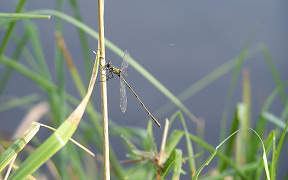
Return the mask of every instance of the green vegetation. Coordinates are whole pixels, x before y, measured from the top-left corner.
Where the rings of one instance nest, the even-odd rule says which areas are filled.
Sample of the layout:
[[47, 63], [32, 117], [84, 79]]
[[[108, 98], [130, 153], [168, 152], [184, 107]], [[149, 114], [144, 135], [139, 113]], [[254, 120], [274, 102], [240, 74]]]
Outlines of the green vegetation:
[[[152, 129], [153, 124], [150, 120], [146, 129], [128, 126], [121, 126], [112, 120], [109, 121], [110, 136], [121, 137], [126, 148], [129, 160], [121, 162], [116, 158], [114, 146], [110, 145], [110, 170], [112, 179], [133, 179], [141, 177], [145, 179], [178, 179], [182, 177], [194, 179], [223, 179], [228, 176], [237, 179], [276, 179], [285, 138], [287, 130], [288, 106], [285, 88], [286, 84], [282, 81], [265, 44], [259, 44], [252, 48], [248, 48], [250, 37], [249, 37], [240, 54], [210, 73], [177, 96], [173, 94], [161, 83], [131, 57], [130, 65], [142, 75], [171, 101], [161, 107], [155, 112], [155, 116], [161, 116], [175, 106], [179, 108], [162, 126], [163, 137], [162, 142], [156, 142]], [[29, 122], [25, 127], [27, 131], [14, 141], [7, 141], [4, 137], [0, 137], [0, 180], [7, 174], [12, 179], [17, 179], [38, 177], [44, 173], [39, 167], [44, 163], [54, 179], [103, 179], [103, 145], [101, 121], [101, 113], [96, 110], [92, 101], [88, 102], [90, 96], [97, 76], [99, 57], [96, 55], [94, 67], [90, 55], [87, 34], [98, 41], [98, 33], [83, 23], [76, 0], [69, 1], [74, 13], [74, 18], [62, 12], [62, 5], [60, 0], [56, 10], [39, 10], [31, 12], [23, 11], [27, 0], [20, 0], [14, 14], [0, 13], [0, 27], [4, 33], [0, 46], [0, 113], [16, 107], [29, 107], [29, 113], [34, 113], [32, 120], [36, 121], [46, 116], [50, 122], [52, 127], [59, 128], [44, 142], [40, 142], [37, 138], [38, 124]], [[203, 137], [205, 133], [203, 121], [196, 118], [183, 102], [233, 69], [233, 76], [229, 87], [221, 123], [221, 133], [219, 137], [219, 145], [214, 147], [205, 141]], [[276, 85], [274, 91], [266, 98], [260, 114], [255, 125], [251, 126], [251, 118], [252, 114], [249, 71], [242, 68], [242, 62], [259, 53], [263, 54], [268, 67]], [[31, 18], [40, 18], [44, 21], [51, 16], [56, 18], [55, 37], [55, 68], [53, 76], [48, 67], [37, 25]], [[77, 28], [83, 54], [83, 58], [86, 74], [86, 79], [82, 80], [65, 44], [61, 36], [63, 20]], [[31, 81], [44, 93], [39, 95], [34, 92], [24, 97], [5, 97], [2, 93], [10, 79], [11, 74], [14, 70]], [[65, 61], [81, 100], [66, 92], [64, 76]], [[237, 79], [242, 79], [242, 101], [235, 105], [231, 101]], [[67, 143], [73, 133], [78, 142], [87, 148], [95, 148], [96, 156], [92, 158], [90, 154], [71, 143]], [[276, 97], [280, 97], [283, 105], [282, 114], [276, 115], [271, 113], [269, 109]], [[106, 38], [106, 47], [120, 57], [125, 52]], [[197, 134], [188, 131], [184, 115], [193, 120], [197, 127]], [[11, 55], [6, 56], [5, 52], [9, 43], [15, 45]], [[216, 160], [219, 164], [202, 172], [212, 160]], [[235, 107], [233, 119], [229, 121], [229, 109], [231, 105]], [[20, 34], [15, 33], [16, 24], [23, 27], [24, 31]], [[182, 123], [182, 129], [173, 128], [175, 121]], [[204, 161], [203, 152], [207, 152], [211, 155]], [[36, 110], [40, 102], [48, 105]], [[274, 127], [271, 131], [266, 127], [269, 122]], [[184, 138], [185, 146], [180, 148], [179, 143]], [[10, 168], [14, 169], [10, 175], [8, 163], [12, 161]], [[19, 62], [20, 57], [24, 58], [25, 62]], [[161, 150], [156, 148], [161, 144]], [[227, 128], [228, 120], [231, 125]], [[22, 157], [27, 158], [24, 162]], [[31, 48], [27, 48], [28, 43]], [[81, 117], [85, 111], [85, 116]]]

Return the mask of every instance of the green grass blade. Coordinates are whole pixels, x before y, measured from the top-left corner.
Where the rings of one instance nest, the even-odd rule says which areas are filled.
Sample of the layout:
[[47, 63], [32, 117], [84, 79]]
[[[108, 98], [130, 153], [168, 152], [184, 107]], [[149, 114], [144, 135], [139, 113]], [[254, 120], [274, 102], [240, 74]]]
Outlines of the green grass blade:
[[[222, 172], [221, 173], [214, 176], [213, 174], [213, 176], [203, 177], [202, 177], [198, 179], [205, 180], [223, 180], [231, 178], [233, 179], [233, 177], [238, 173], [234, 170], [236, 169], [228, 169], [230, 170], [226, 170]], [[244, 172], [245, 173], [254, 173], [257, 168], [259, 167], [259, 163], [257, 161], [256, 163], [252, 163], [245, 165], [241, 167], [240, 166], [240, 170]]]
[[[242, 92], [242, 101], [246, 108], [245, 107], [245, 111], [243, 115], [243, 126], [244, 128], [249, 127], [251, 127], [251, 90], [250, 76], [250, 72], [246, 69], [244, 69], [243, 72], [243, 76], [242, 85], [243, 83]], [[248, 142], [250, 138], [250, 131], [246, 131], [245, 133], [244, 131], [243, 138], [244, 142]], [[249, 148], [244, 155], [245, 155], [246, 160], [247, 162], [247, 156], [249, 153]]]
[[48, 81], [42, 77], [39, 76], [39, 75], [32, 72], [22, 64], [14, 61], [13, 59], [4, 56], [1, 58], [1, 62], [7, 66], [18, 71], [20, 73], [26, 76], [36, 83], [40, 86], [44, 88], [47, 91], [55, 91], [56, 89], [54, 85], [49, 81]]
[[30, 155], [12, 175], [9, 179], [23, 179], [36, 170], [46, 161], [59, 150], [63, 147], [72, 135], [76, 129], [75, 125], [73, 124], [69, 121], [65, 121], [45, 142]]
[[[263, 153], [262, 157], [264, 164], [266, 175], [267, 179], [270, 180], [270, 174], [268, 169], [268, 165], [266, 152], [264, 144], [261, 138], [258, 133], [254, 130], [250, 128], [243, 128], [245, 129], [240, 129], [236, 131], [229, 136], [220, 143], [215, 149], [214, 153], [212, 154], [211, 155], [202, 166], [198, 169], [196, 174], [193, 178], [193, 179], [197, 179], [200, 173], [206, 165], [210, 165], [209, 164], [216, 154], [220, 155], [221, 153], [218, 154], [218, 150], [223, 144], [224, 143], [233, 136], [240, 131], [246, 130], [250, 130], [255, 133], [258, 138], [261, 142]], [[249, 179], [249, 177], [244, 174], [244, 172], [240, 169], [233, 163], [232, 162], [231, 167], [235, 168], [235, 169], [240, 177], [242, 178], [240, 179]], [[221, 156], [222, 159], [226, 159], [226, 157], [227, 156], [222, 156], [221, 154], [222, 158]], [[195, 139], [196, 138], [191, 135], [189, 136], [192, 137]], [[231, 161], [229, 160], [229, 158], [227, 162]]]
[[175, 180], [179, 180], [180, 178], [181, 169], [182, 165], [182, 150], [180, 149], [175, 149], [175, 155], [174, 170], [172, 175], [172, 179]]
[[5, 30], [8, 29], [4, 27], [7, 26], [11, 24], [12, 23], [14, 23], [20, 20], [14, 18], [10, 18], [8, 19], [2, 19], [0, 22], [0, 26], [1, 28], [5, 28]]
[[[277, 147], [276, 151], [273, 143], [273, 155], [271, 167], [271, 179], [275, 179], [276, 177], [276, 168], [278, 161], [278, 159], [280, 155], [283, 145], [284, 141], [287, 131], [288, 126], [288, 122], [287, 121], [285, 125], [283, 122], [284, 119], [277, 118], [276, 116], [270, 113], [266, 112], [262, 112], [262, 115], [263, 119], [264, 119], [271, 122], [277, 126], [278, 126], [283, 130], [282, 133], [281, 137], [277, 146]], [[286, 104], [283, 115], [284, 114], [287, 112], [288, 108], [288, 104]], [[284, 118], [288, 118], [286, 117], [282, 115]]]
[[[229, 110], [231, 106], [231, 102], [234, 91], [239, 75], [240, 71], [242, 67], [242, 64], [246, 56], [249, 43], [250, 43], [251, 35], [247, 38], [247, 39], [236, 62], [235, 68], [230, 83], [226, 98], [225, 99], [224, 109], [222, 114], [220, 127], [220, 131], [219, 142], [220, 142], [223, 140], [227, 133], [227, 123], [229, 115]], [[221, 159], [218, 162], [218, 167], [223, 163]], [[225, 148], [225, 145], [224, 146]]]
[[280, 118], [269, 112], [264, 112], [261, 114], [263, 118], [267, 121], [271, 123], [282, 130], [286, 129], [285, 128], [285, 124]]
[[[56, 96], [56, 98], [53, 98], [51, 103], [56, 108], [53, 108], [55, 113], [55, 119], [59, 119], [53, 124], [57, 124], [65, 119], [65, 117], [67, 109], [66, 104], [64, 99], [65, 93], [64, 69], [64, 63], [62, 55], [59, 46], [55, 46], [54, 53], [55, 51], [55, 58], [54, 62], [56, 70], [57, 85], [58, 89]], [[72, 153], [73, 149], [65, 148], [59, 153], [59, 158], [60, 156], [61, 160], [58, 165], [58, 167], [59, 171], [62, 176], [63, 179], [69, 179], [68, 175], [66, 172], [66, 165], [69, 160], [68, 153]], [[62, 26], [63, 22], [61, 18], [56, 18], [55, 21], [55, 26], [56, 32], [62, 33]], [[64, 1], [62, 0], [58, 0], [56, 4], [56, 9], [59, 11], [63, 11]], [[72, 164], [73, 167], [75, 167], [75, 172], [79, 172], [77, 164]], [[74, 155], [77, 156], [77, 154]]]
[[[266, 144], [265, 142], [266, 148], [265, 146], [266, 153], [267, 151], [269, 155], [270, 154], [269, 152], [272, 144], [273, 142], [273, 140], [276, 136], [276, 130], [275, 132], [274, 130], [270, 132], [266, 140]], [[260, 165], [259, 165], [255, 174], [254, 180], [255, 179], [262, 179], [260, 178], [263, 172], [264, 162], [265, 161], [261, 161]]]
[[[280, 89], [284, 87], [276, 87], [269, 95], [266, 100], [261, 111], [262, 112], [268, 111], [268, 110], [273, 102], [280, 93]], [[281, 85], [284, 86], [284, 85], [285, 84]]]
[[273, 135], [272, 138], [273, 136], [272, 140], [273, 138], [273, 144], [272, 142], [273, 146], [272, 144], [273, 149], [272, 154], [272, 162], [270, 168], [271, 176], [271, 180], [275, 180], [276, 174], [276, 152], [277, 154], [276, 147], [276, 132], [275, 132], [271, 135]]
[[137, 150], [139, 149], [135, 146], [137, 145], [135, 145], [127, 138], [125, 136], [121, 135], [120, 137], [122, 138], [130, 150], [130, 151]]
[[[243, 111], [237, 111], [243, 114], [239, 116], [239, 125], [240, 129], [250, 127], [251, 123], [250, 115], [251, 111], [251, 95], [250, 78], [250, 74], [248, 70], [244, 68], [242, 78], [242, 100], [243, 106], [240, 106], [242, 110]], [[237, 139], [239, 140], [238, 149], [236, 146], [236, 153], [240, 151], [240, 153], [236, 155], [239, 165], [243, 165], [252, 160], [246, 158], [251, 157], [250, 152], [251, 154], [251, 146], [246, 146], [247, 142], [249, 142], [250, 138], [250, 131], [242, 131], [237, 134]]]
[[[80, 179], [86, 179], [90, 177], [86, 175], [85, 171], [83, 171], [83, 168], [81, 163], [82, 161], [81, 156], [79, 156], [79, 150], [75, 149], [79, 147], [76, 147], [72, 144], [71, 143], [67, 143], [67, 147], [66, 149], [68, 153], [67, 155], [69, 159], [69, 160], [73, 166], [74, 174], [76, 176]], [[66, 168], [64, 168], [65, 172], [64, 172], [66, 175], [68, 179], [69, 177], [67, 171], [67, 165], [66, 163]], [[63, 176], [60, 178], [64, 179]], [[65, 153], [64, 151], [63, 153]], [[92, 158], [91, 156], [90, 158]], [[71, 179], [71, 176], [70, 177]]]
[[[279, 88], [275, 88], [269, 95], [266, 100], [261, 111], [260, 115], [259, 115], [255, 129], [258, 134], [262, 137], [265, 131], [266, 124], [266, 120], [264, 116], [263, 115], [268, 110], [275, 99], [279, 93]], [[255, 159], [257, 152], [259, 144], [259, 141], [257, 141], [257, 137], [253, 136], [251, 136], [251, 142], [255, 142], [251, 145], [250, 154], [250, 158], [249, 156], [250, 161], [254, 161], [257, 159]]]
[[189, 134], [187, 127], [187, 126], [184, 119], [182, 115], [179, 111], [178, 116], [182, 123], [182, 125], [184, 129], [185, 136], [187, 148], [188, 157], [189, 157], [188, 161], [191, 175], [192, 178], [196, 172], [196, 166], [195, 159], [191, 157], [194, 157], [194, 152], [192, 144], [190, 139]]
[[183, 131], [178, 130], [174, 130], [169, 137], [169, 138], [166, 144], [165, 149], [165, 153], [169, 154], [173, 151], [171, 150], [174, 150], [181, 139], [183, 137], [184, 133]]
[[171, 153], [169, 157], [165, 163], [164, 165], [163, 172], [163, 179], [165, 179], [168, 175], [170, 171], [174, 168], [174, 173], [173, 171], [172, 178], [170, 179], [176, 180], [180, 178], [180, 175], [182, 163], [182, 150], [178, 149], [174, 149]]
[[149, 121], [147, 127], [147, 134], [142, 143], [143, 147], [144, 147], [144, 151], [148, 151], [149, 153], [153, 148], [157, 148], [155, 146], [155, 140], [153, 134], [152, 125], [152, 121]]
[[248, 46], [250, 41], [250, 37], [248, 37], [237, 60], [235, 69], [234, 70], [232, 77], [227, 94], [225, 101], [224, 109], [221, 120], [220, 134], [220, 138], [219, 141], [222, 141], [226, 135], [227, 130], [226, 132], [227, 127], [226, 127], [229, 115], [229, 110], [231, 101], [234, 91], [237, 80], [239, 76], [240, 70], [242, 68], [242, 64], [245, 58], [247, 51]]
[[[11, 68], [17, 71], [27, 77], [33, 81], [40, 87], [44, 89], [45, 91], [50, 92], [56, 92], [57, 88], [49, 81], [48, 81], [42, 77], [32, 72], [22, 64], [18, 62], [13, 61], [12, 59], [4, 56], [3, 58], [2, 56], [2, 63]], [[99, 120], [97, 113], [94, 109], [93, 107], [88, 104], [87, 111], [88, 114], [90, 118], [95, 125], [94, 127], [95, 127], [97, 134], [101, 135], [102, 134], [102, 130], [100, 126], [98, 124], [98, 118]], [[113, 150], [111, 148], [110, 152], [111, 164], [113, 164], [113, 172], [119, 177], [124, 177], [121, 165], [119, 163], [115, 155]], [[76, 99], [69, 95], [66, 96], [67, 100], [73, 104], [75, 104], [75, 105], [80, 102], [76, 100]], [[101, 153], [102, 148], [101, 143], [98, 142], [100, 141], [95, 141], [96, 146], [100, 147], [99, 149]], [[116, 129], [118, 127], [112, 126]], [[96, 139], [92, 139], [92, 141], [94, 140]], [[110, 124], [111, 126], [111, 121]]]
[[32, 95], [28, 95], [20, 98], [13, 98], [10, 100], [4, 102], [0, 104], [0, 112], [3, 111], [17, 107], [21, 107], [25, 105], [40, 99], [39, 95], [35, 94], [30, 94]]
[[181, 113], [181, 111], [177, 110], [179, 111], [177, 111], [173, 114], [172, 115], [169, 119], [170, 123], [169, 121], [169, 128], [170, 130], [171, 126], [176, 118], [177, 118], [179, 113]]
[[[75, 85], [81, 97], [83, 98], [85, 95], [86, 90], [83, 82], [82, 81], [79, 73], [69, 52], [67, 48], [66, 44], [62, 36], [59, 32], [56, 32], [55, 35], [57, 42], [57, 43], [67, 65], [69, 71], [71, 75]], [[62, 62], [62, 57], [61, 60]]]
[[[277, 148], [275, 158], [274, 157], [272, 158], [276, 160], [274, 160], [275, 162], [274, 161], [275, 166], [276, 166], [278, 162], [278, 159], [280, 155], [283, 145], [286, 135], [288, 126], [288, 121], [286, 121], [286, 124], [284, 130], [282, 132], [281, 137], [277, 146]], [[287, 102], [285, 108], [287, 111], [288, 107], [288, 103]]]
[[[13, 53], [12, 59], [18, 61], [19, 58], [23, 50], [24, 49], [29, 37], [28, 31], [26, 29], [25, 31], [20, 39], [21, 40], [17, 40], [16, 45], [16, 47]], [[0, 85], [0, 93], [1, 95], [9, 79], [11, 74], [14, 71], [10, 68], [7, 68], [4, 73], [2, 77], [1, 76]]]
[[[229, 134], [231, 134], [239, 129], [239, 125], [238, 114], [237, 108], [235, 108], [234, 117], [231, 125]], [[236, 142], [235, 138], [237, 137], [233, 136], [228, 140], [227, 145], [225, 151], [225, 155], [229, 157], [230, 157], [233, 151], [233, 147], [235, 142]], [[219, 163], [219, 169], [218, 167], [219, 172], [221, 172], [226, 169], [227, 169], [228, 163], [225, 161], [221, 161], [220, 165]]]
[[26, 46], [23, 51], [23, 54], [22, 54], [24, 58], [24, 59], [27, 63], [27, 66], [32, 69], [30, 70], [32, 71], [39, 74], [38, 71], [39, 71], [39, 67], [37, 62], [36, 60], [30, 51]]
[[[89, 45], [87, 37], [84, 31], [78, 28], [77, 27], [79, 38], [80, 38], [81, 46], [83, 54], [85, 66], [86, 77], [87, 79], [87, 83], [89, 83], [89, 77], [91, 73], [90, 67], [92, 66], [90, 59], [91, 59], [89, 54]], [[78, 20], [82, 22], [83, 22], [79, 8], [79, 7], [76, 0], [69, 0], [70, 4], [74, 12], [74, 17]]]
[[[9, 42], [14, 29], [17, 21], [15, 21], [10, 24], [4, 37], [0, 47], [0, 61], [1, 63], [1, 58], [5, 50], [8, 43]], [[15, 11], [15, 13], [19, 13], [22, 12], [23, 9], [27, 1], [28, 0], [20, 0], [20, 1]]]
[[268, 165], [267, 157], [265, 147], [263, 142], [261, 138], [258, 133], [254, 130], [250, 128], [248, 129], [250, 129], [255, 133], [261, 142], [262, 147], [263, 151], [262, 159], [264, 164], [266, 176], [267, 179], [270, 180], [270, 176], [271, 177], [269, 172]]
[[7, 165], [25, 146], [35, 135], [39, 130], [40, 126], [40, 124], [36, 122], [35, 122], [31, 124], [23, 134], [22, 136], [15, 140], [13, 144], [0, 156], [0, 173]]
[[37, 26], [27, 20], [23, 22], [25, 22], [25, 25], [30, 34], [30, 39], [31, 45], [35, 55], [37, 61], [38, 67], [39, 68], [38, 73], [48, 80], [51, 80], [51, 76], [49, 72], [48, 67], [46, 63], [47, 62], [45, 59], [44, 53], [42, 48], [42, 44], [40, 40], [42, 38], [39, 35]]
[[267, 64], [270, 70], [272, 76], [274, 80], [276, 85], [279, 89], [279, 92], [283, 105], [287, 104], [287, 97], [286, 92], [283, 85], [283, 81], [282, 81], [275, 65], [271, 56], [267, 47], [264, 47], [263, 50], [262, 50]]
[[281, 118], [284, 123], [285, 121], [288, 117], [288, 103], [285, 104], [287, 105], [285, 105], [283, 113], [281, 114]]
[[7, 18], [22, 19], [29, 19], [33, 18], [42, 19], [50, 19], [51, 15], [39, 15], [24, 13], [0, 13], [0, 18]]
[[[239, 166], [243, 165], [244, 162], [246, 162], [246, 158], [245, 154], [246, 144], [248, 141], [245, 141], [245, 131], [240, 131], [236, 136], [236, 146], [235, 150], [236, 152], [235, 156], [236, 162]], [[239, 125], [240, 129], [243, 129], [247, 127], [244, 127], [245, 116], [247, 112], [247, 107], [245, 104], [241, 103], [239, 103], [236, 108], [237, 108], [237, 118], [239, 122]]]
[[[3, 39], [1, 43], [0, 50], [0, 63], [6, 48], [9, 42], [12, 35], [17, 22], [18, 21], [12, 21], [7, 29], [6, 34], [5, 34]], [[15, 13], [21, 13], [25, 5], [27, 0], [21, 0], [18, 5], [15, 11]], [[5, 79], [7, 79], [9, 78], [9, 73], [8, 74], [4, 73], [7, 74], [3, 77], [4, 79], [4, 81], [1, 81], [0, 92], [0, 97], [2, 94], [2, 92], [4, 88], [4, 86], [2, 86], [6, 84]], [[7, 76], [8, 76], [8, 77], [4, 77]]]
[[205, 149], [212, 153], [211, 155], [206, 161], [197, 171], [195, 176], [193, 176], [193, 179], [195, 179], [197, 178], [196, 175], [198, 176], [204, 167], [204, 166], [209, 164], [209, 163], [213, 158], [216, 155], [221, 159], [224, 161], [226, 161], [227, 164], [233, 168], [234, 168], [238, 175], [239, 174], [242, 178], [247, 179], [249, 179], [248, 178], [236, 164], [228, 157], [224, 154], [218, 151], [218, 148], [227, 140], [237, 132], [235, 132], [232, 134], [227, 138], [220, 144], [215, 148], [200, 138], [194, 135], [190, 134], [189, 133], [191, 140], [192, 140], [199, 145]]
[[[176, 96], [178, 97], [180, 101], [184, 102], [185, 101], [199, 92], [203, 89], [205, 88], [213, 82], [217, 80], [229, 72], [234, 68], [235, 68], [237, 60], [240, 59], [238, 55], [227, 62], [217, 68], [196, 82], [179, 94]], [[175, 104], [171, 102], [168, 102], [158, 109], [152, 114], [154, 114], [159, 117], [161, 117], [171, 110], [175, 107]], [[247, 50], [246, 57], [245, 55], [244, 60], [248, 60], [250, 58], [254, 55], [258, 53], [262, 50], [264, 45], [260, 43], [255, 46]]]
[[75, 131], [82, 117], [94, 87], [95, 82], [97, 75], [99, 63], [99, 58], [97, 55], [95, 62], [91, 79], [89, 86], [88, 91], [85, 97], [77, 107], [70, 115], [60, 126], [47, 140], [28, 157], [20, 167], [20, 168], [15, 171], [9, 179], [23, 179], [36, 170], [45, 162], [65, 145], [69, 139]]

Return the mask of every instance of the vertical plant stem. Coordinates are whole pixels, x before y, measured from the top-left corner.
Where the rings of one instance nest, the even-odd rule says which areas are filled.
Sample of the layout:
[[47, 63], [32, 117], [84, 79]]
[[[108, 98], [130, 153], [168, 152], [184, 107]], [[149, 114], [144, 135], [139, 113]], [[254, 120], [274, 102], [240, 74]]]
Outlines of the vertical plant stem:
[[[3, 39], [0, 47], [0, 57], [2, 56], [12, 35], [14, 29], [16, 25], [17, 21], [13, 22], [12, 22], [9, 26]], [[18, 5], [15, 11], [15, 13], [19, 13], [22, 12], [23, 9], [27, 1], [28, 0], [21, 0]]]
[[[85, 84], [89, 83], [91, 71], [91, 66], [93, 65], [90, 60], [90, 53], [89, 49], [90, 49], [87, 37], [87, 35], [83, 30], [78, 27], [77, 26], [78, 34], [79, 38], [81, 42], [81, 46], [84, 59], [85, 64], [86, 78], [86, 82]], [[83, 22], [80, 11], [79, 6], [77, 3], [77, 0], [71, 0], [69, 1], [72, 9], [73, 9], [74, 13], [74, 17], [81, 22]]]
[[[0, 47], [0, 62], [2, 61], [2, 57], [7, 46], [12, 35], [17, 22], [19, 21], [14, 21], [16, 22], [12, 22], [8, 27], [5, 35], [4, 36], [3, 40], [1, 40]], [[6, 76], [1, 77], [0, 82], [0, 97], [10, 76], [9, 69], [3, 74]], [[21, 0], [18, 5], [15, 11], [15, 13], [21, 13], [26, 4], [27, 0]]]
[[103, 147], [104, 167], [104, 180], [110, 180], [110, 173], [109, 154], [109, 144], [108, 123], [108, 118], [107, 97], [107, 91], [106, 76], [106, 72], [105, 68], [103, 68], [105, 65], [105, 50], [104, 21], [104, 0], [98, 0], [98, 7], [99, 27], [99, 36], [100, 56], [100, 69], [101, 89], [102, 117], [103, 137]]
[[167, 137], [169, 125], [169, 121], [166, 117], [165, 121], [165, 125], [163, 134], [161, 146], [159, 159], [158, 164], [159, 166], [162, 165], [164, 150], [165, 152], [165, 148]]
[[157, 176], [157, 180], [160, 179], [161, 179], [161, 167], [163, 167], [163, 163], [164, 157], [163, 157], [165, 152], [165, 148], [167, 137], [169, 125], [169, 121], [166, 117], [165, 122], [165, 124], [163, 134], [161, 146], [161, 148], [159, 152], [160, 156], [159, 154], [158, 167]]

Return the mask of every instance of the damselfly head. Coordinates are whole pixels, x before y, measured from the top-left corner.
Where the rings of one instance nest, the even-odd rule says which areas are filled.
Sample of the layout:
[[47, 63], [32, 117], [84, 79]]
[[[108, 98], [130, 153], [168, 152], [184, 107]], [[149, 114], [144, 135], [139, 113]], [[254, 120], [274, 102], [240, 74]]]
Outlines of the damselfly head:
[[112, 64], [109, 60], [106, 65], [107, 69], [108, 68], [112, 67]]

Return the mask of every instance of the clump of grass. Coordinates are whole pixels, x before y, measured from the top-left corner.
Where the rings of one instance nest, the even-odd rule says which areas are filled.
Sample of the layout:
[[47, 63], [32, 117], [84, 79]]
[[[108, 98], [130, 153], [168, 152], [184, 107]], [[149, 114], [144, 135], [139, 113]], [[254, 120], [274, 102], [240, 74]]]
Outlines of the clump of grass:
[[[280, 77], [267, 48], [262, 44], [249, 48], [249, 37], [240, 54], [215, 70], [177, 96], [173, 95], [168, 89], [132, 58], [130, 64], [170, 100], [169, 104], [163, 105], [155, 114], [160, 117], [176, 105], [180, 109], [167, 120], [163, 133], [161, 148], [159, 152], [153, 134], [151, 120], [146, 129], [121, 126], [110, 120], [110, 131], [112, 136], [121, 136], [127, 148], [129, 159], [124, 162], [129, 163], [129, 167], [124, 166], [116, 157], [114, 150], [110, 145], [110, 172], [112, 177], [116, 179], [163, 179], [167, 178], [176, 179], [183, 177], [194, 179], [223, 179], [227, 177], [232, 177], [236, 179], [276, 179], [279, 162], [288, 126], [287, 120], [288, 112], [287, 96], [285, 90], [285, 84]], [[86, 179], [103, 179], [104, 175], [103, 148], [103, 131], [100, 124], [101, 113], [97, 112], [92, 102], [88, 102], [84, 86], [89, 84], [91, 70], [94, 79], [97, 73], [92, 68], [87, 36], [88, 34], [98, 41], [99, 34], [81, 21], [81, 15], [76, 1], [69, 1], [74, 13], [74, 17], [69, 16], [62, 12], [62, 3], [58, 4], [57, 10], [40, 10], [29, 12], [23, 12], [26, 1], [22, 0], [18, 4], [14, 13], [8, 14], [0, 14], [0, 27], [5, 29], [5, 34], [0, 47], [0, 64], [2, 76], [0, 78], [0, 111], [5, 111], [12, 108], [28, 106], [33, 106], [35, 102], [43, 101], [49, 104], [49, 119], [53, 127], [60, 127], [46, 142], [41, 143], [32, 134], [31, 146], [37, 148], [34, 153], [24, 147], [22, 138], [20, 147], [17, 139], [8, 149], [10, 142], [1, 137], [1, 155], [0, 161], [1, 175], [4, 176], [2, 169], [8, 164], [7, 158], [14, 158], [15, 154], [8, 153], [13, 151], [23, 156], [23, 151], [27, 151], [28, 157], [23, 164], [20, 159], [16, 159], [13, 169], [17, 169], [11, 178], [22, 178], [37, 170], [37, 174], [43, 174], [38, 168], [45, 162], [49, 170], [55, 179], [69, 179], [73, 178]], [[234, 72], [229, 88], [219, 138], [219, 145], [215, 148], [204, 140], [204, 123], [195, 116], [183, 103], [187, 99], [234, 68]], [[248, 70], [242, 71], [242, 62], [258, 53], [262, 53], [276, 84], [275, 89], [266, 99], [256, 124], [251, 128], [251, 98], [250, 89], [251, 85]], [[57, 41], [59, 45], [55, 46], [56, 67], [55, 71], [57, 84], [52, 80], [51, 71], [47, 66], [43, 48], [37, 26], [30, 18], [46, 18], [51, 15], [57, 17], [55, 30], [57, 34]], [[83, 59], [86, 73], [86, 81], [82, 80], [65, 44], [65, 40], [61, 37], [63, 21], [67, 21], [77, 28], [83, 53]], [[24, 97], [17, 97], [3, 101], [4, 97], [2, 93], [13, 71], [20, 73], [25, 77], [34, 82], [45, 95], [39, 95], [34, 92]], [[86, 106], [86, 118], [79, 125], [80, 131], [74, 132], [82, 116], [75, 117], [73, 113], [65, 122], [65, 120], [73, 111], [73, 107], [81, 104], [80, 100], [67, 93], [65, 89], [64, 72], [65, 65], [62, 55], [63, 55], [80, 96], [85, 100], [85, 107], [80, 108], [83, 115]], [[73, 133], [81, 143], [88, 147], [94, 147], [98, 153], [94, 159], [84, 151], [79, 152], [77, 147], [71, 144], [65, 144]], [[231, 101], [237, 80], [242, 77], [242, 100], [238, 104], [232, 105]], [[279, 115], [272, 114], [269, 109], [274, 100], [279, 96], [283, 104], [283, 113]], [[193, 120], [198, 128], [197, 136], [188, 130], [184, 115]], [[106, 39], [106, 46], [116, 54], [122, 57], [123, 51], [110, 41]], [[235, 107], [234, 114], [230, 128], [226, 126], [229, 113], [228, 109], [231, 105]], [[218, 166], [210, 167], [209, 171], [202, 171], [211, 160], [217, 158]], [[9, 42], [13, 44], [15, 48], [11, 55], [4, 55]], [[17, 22], [25, 29], [21, 35], [14, 32]], [[180, 121], [184, 129], [173, 129], [173, 121]], [[204, 161], [202, 155], [206, 151], [212, 155]], [[273, 130], [267, 132], [267, 121], [273, 125]], [[186, 147], [180, 147], [179, 143], [184, 137]], [[18, 61], [20, 56], [24, 57], [26, 65]], [[41, 160], [33, 161], [37, 155], [42, 154]], [[90, 95], [92, 86], [90, 83], [89, 90]], [[55, 143], [58, 147], [51, 149]], [[32, 49], [27, 48], [28, 42]], [[77, 122], [70, 120], [76, 118]], [[2, 152], [7, 148], [6, 154]], [[50, 157], [55, 153], [54, 158]], [[25, 141], [25, 145], [30, 139]]]

